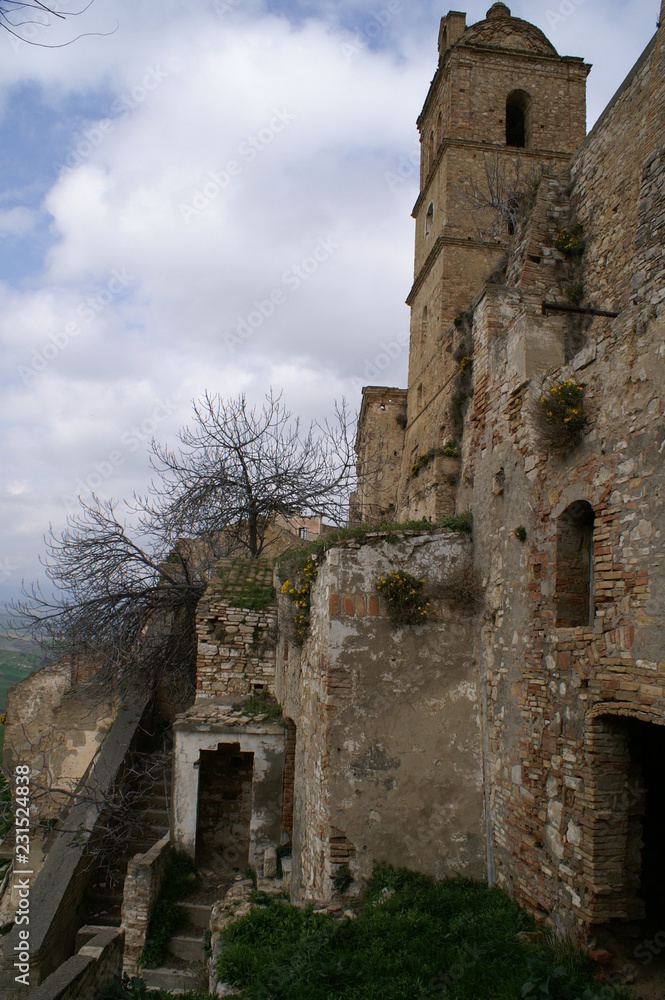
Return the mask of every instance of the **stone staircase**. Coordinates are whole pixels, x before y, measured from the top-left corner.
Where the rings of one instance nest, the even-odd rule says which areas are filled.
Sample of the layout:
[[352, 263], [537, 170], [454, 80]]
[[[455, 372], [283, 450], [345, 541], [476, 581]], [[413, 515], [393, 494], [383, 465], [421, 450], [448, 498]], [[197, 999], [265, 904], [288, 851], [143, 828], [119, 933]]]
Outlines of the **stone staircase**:
[[138, 853], [144, 853], [169, 832], [170, 819], [171, 765], [171, 753], [161, 750], [136, 754], [135, 765], [139, 773], [129, 792], [130, 805], [122, 818], [122, 835], [110, 861], [100, 868], [86, 896], [86, 924], [120, 927], [123, 890], [128, 861]]
[[207, 987], [206, 956], [204, 950], [205, 933], [209, 926], [211, 906], [206, 904], [184, 902], [179, 904], [183, 917], [183, 922], [186, 926], [171, 937], [168, 946], [167, 964], [160, 968], [142, 970], [141, 977], [150, 991], [161, 989], [166, 989], [176, 993]]

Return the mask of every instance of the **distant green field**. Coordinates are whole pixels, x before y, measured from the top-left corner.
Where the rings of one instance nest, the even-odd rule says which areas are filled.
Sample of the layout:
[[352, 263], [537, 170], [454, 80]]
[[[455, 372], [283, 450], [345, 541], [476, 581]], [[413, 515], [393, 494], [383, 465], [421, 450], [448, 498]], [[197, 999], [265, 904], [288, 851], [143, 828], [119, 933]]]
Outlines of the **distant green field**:
[[9, 688], [26, 677], [37, 666], [41, 664], [41, 656], [36, 653], [25, 653], [0, 648], [0, 715], [5, 711], [6, 693]]

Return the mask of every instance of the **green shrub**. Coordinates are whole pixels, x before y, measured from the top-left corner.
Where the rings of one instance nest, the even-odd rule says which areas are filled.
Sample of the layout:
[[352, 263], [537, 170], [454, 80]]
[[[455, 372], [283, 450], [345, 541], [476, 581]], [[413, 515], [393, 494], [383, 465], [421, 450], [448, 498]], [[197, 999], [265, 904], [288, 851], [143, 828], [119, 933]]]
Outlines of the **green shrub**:
[[331, 880], [334, 888], [337, 893], [342, 894], [347, 890], [354, 881], [354, 877], [349, 865], [347, 864], [341, 864], [334, 873]]
[[[369, 882], [356, 919], [339, 919], [268, 898], [224, 931], [224, 948], [218, 961], [218, 978], [242, 991], [243, 1000], [389, 1000], [516, 1000], [549, 995], [540, 988], [545, 986], [554, 1000], [596, 1000], [600, 997], [587, 961], [573, 949], [564, 957], [545, 941], [536, 948], [522, 943], [517, 934], [533, 926], [524, 912], [499, 889], [463, 877], [436, 882], [418, 873], [379, 864]], [[624, 990], [604, 987], [602, 1000], [628, 998]], [[539, 992], [523, 993], [533, 988]]]
[[579, 221], [569, 229], [563, 230], [558, 233], [555, 239], [555, 245], [558, 250], [570, 259], [580, 258], [583, 254], [585, 249], [585, 243], [583, 237], [583, 224]]
[[386, 599], [389, 618], [394, 625], [409, 625], [422, 624], [433, 615], [430, 598], [424, 590], [424, 580], [420, 580], [408, 572], [402, 570], [381, 577], [375, 584], [376, 590]]
[[571, 449], [578, 443], [587, 420], [584, 405], [584, 387], [577, 385], [572, 379], [556, 383], [544, 391], [540, 397], [539, 418], [539, 427], [542, 440], [556, 450], [563, 451]]

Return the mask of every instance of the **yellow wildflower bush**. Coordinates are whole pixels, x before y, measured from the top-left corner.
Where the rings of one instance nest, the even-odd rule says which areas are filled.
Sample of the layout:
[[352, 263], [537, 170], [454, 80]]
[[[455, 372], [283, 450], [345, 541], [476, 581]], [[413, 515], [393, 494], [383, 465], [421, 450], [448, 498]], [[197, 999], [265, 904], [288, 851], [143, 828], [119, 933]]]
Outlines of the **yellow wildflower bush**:
[[405, 571], [398, 571], [383, 576], [375, 582], [375, 589], [386, 599], [389, 618], [395, 625], [421, 624], [435, 615], [429, 596], [424, 590], [425, 580], [419, 579]]

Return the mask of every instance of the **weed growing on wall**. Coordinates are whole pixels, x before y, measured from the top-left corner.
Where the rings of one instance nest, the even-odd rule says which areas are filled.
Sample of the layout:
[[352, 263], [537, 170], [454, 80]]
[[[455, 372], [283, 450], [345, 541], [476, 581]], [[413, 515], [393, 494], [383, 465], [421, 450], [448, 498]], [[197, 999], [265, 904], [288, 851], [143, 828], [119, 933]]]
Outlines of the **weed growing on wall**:
[[418, 476], [421, 470], [425, 468], [439, 456], [444, 457], [459, 458], [460, 454], [459, 446], [457, 441], [450, 439], [443, 447], [430, 449], [428, 452], [420, 454], [417, 458], [416, 462], [411, 467], [409, 479], [412, 479]]
[[585, 242], [583, 236], [583, 224], [579, 221], [569, 229], [562, 230], [555, 236], [555, 247], [569, 259], [575, 259], [581, 257], [585, 249]]
[[418, 579], [407, 571], [398, 571], [382, 577], [375, 582], [375, 589], [386, 599], [389, 618], [394, 625], [409, 625], [422, 624], [434, 615], [429, 597], [424, 588], [425, 580]]
[[571, 380], [566, 380], [545, 388], [540, 397], [538, 412], [538, 424], [542, 441], [554, 450], [563, 452], [571, 450], [578, 444], [587, 420], [584, 404], [584, 388]]
[[311, 592], [311, 587], [317, 576], [318, 571], [316, 563], [310, 556], [300, 568], [293, 580], [287, 578], [282, 585], [281, 592], [292, 600], [295, 608], [293, 617], [294, 637], [298, 644], [302, 645], [308, 633], [310, 624]]
[[267, 692], [262, 691], [258, 692], [253, 692], [239, 707], [242, 711], [244, 715], [254, 718], [257, 716], [264, 716], [269, 719], [277, 719], [282, 718], [282, 709], [278, 702]]

